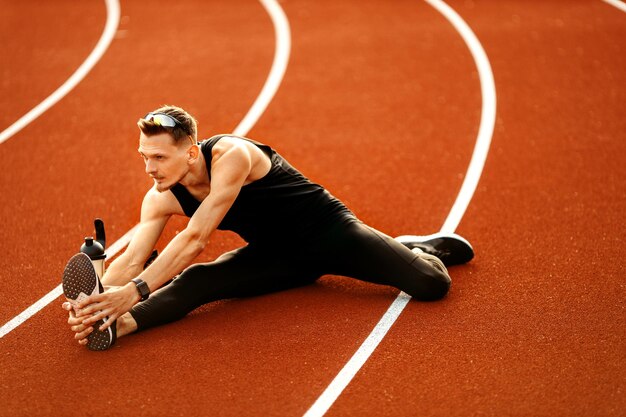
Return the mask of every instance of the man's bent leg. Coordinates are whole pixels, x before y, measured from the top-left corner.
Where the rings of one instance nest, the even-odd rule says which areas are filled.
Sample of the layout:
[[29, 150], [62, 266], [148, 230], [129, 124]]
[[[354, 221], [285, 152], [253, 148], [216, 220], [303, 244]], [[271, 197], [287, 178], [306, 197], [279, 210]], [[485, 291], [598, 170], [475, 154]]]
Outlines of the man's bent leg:
[[390, 237], [358, 221], [354, 221], [340, 228], [336, 229], [330, 239], [332, 243], [332, 253], [326, 255], [326, 261], [334, 274], [343, 275], [374, 283], [393, 286], [420, 300], [436, 300], [445, 296], [450, 288], [451, 280], [443, 264], [436, 264], [434, 259], [413, 252], [402, 244]]

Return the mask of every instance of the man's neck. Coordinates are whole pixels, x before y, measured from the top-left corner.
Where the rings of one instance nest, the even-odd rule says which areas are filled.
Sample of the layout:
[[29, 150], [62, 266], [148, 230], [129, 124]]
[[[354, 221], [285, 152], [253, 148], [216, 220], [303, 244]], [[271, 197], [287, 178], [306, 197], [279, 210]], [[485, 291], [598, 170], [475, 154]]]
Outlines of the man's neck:
[[200, 152], [198, 157], [190, 168], [189, 172], [178, 182], [186, 188], [199, 188], [210, 185], [210, 182], [204, 156], [202, 152]]

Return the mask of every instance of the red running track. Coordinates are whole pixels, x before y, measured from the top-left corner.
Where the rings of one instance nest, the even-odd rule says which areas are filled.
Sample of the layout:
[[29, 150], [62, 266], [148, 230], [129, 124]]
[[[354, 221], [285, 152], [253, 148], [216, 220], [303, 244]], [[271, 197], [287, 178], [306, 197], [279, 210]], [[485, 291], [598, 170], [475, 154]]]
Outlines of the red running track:
[[[435, 304], [411, 301], [386, 338], [326, 415], [333, 416], [366, 415], [501, 415], [618, 416], [626, 406], [624, 243], [626, 124], [622, 115], [626, 94], [626, 14], [600, 1], [506, 2], [448, 2], [476, 32], [492, 64], [498, 97], [498, 116], [491, 149], [479, 187], [458, 230], [472, 240], [478, 255], [471, 264], [451, 269], [454, 284], [448, 298]], [[112, 242], [137, 223], [140, 198], [150, 184], [136, 155], [136, 118], [165, 101], [177, 103], [199, 116], [201, 136], [231, 131], [245, 114], [264, 83], [271, 64], [274, 41], [273, 27], [263, 7], [253, 0], [231, 2], [123, 3], [120, 31], [101, 61], [72, 93], [15, 137], [0, 145], [2, 237], [0, 241], [0, 322], [7, 322], [58, 284], [65, 261], [75, 252], [95, 216], [104, 218]], [[290, 0], [282, 3], [292, 29], [292, 52], [285, 79], [270, 106], [249, 136], [272, 144], [307, 174], [341, 198], [365, 221], [390, 234], [427, 233], [441, 228], [462, 182], [477, 134], [481, 99], [475, 64], [459, 35], [439, 13], [422, 1], [379, 1], [309, 2]], [[57, 300], [0, 340], [0, 415], [277, 415], [303, 415], [367, 336], [397, 291], [338, 277], [326, 277], [312, 287], [246, 300], [234, 300], [205, 306], [182, 321], [120, 340], [112, 350], [97, 355], [74, 344]], [[58, 1], [54, 9], [29, 2], [3, 5], [1, 52], [7, 59], [2, 68], [3, 129], [64, 81], [98, 41], [105, 17], [103, 3]], [[241, 242], [230, 234], [220, 233], [201, 259], [209, 260]], [[167, 238], [185, 226], [181, 219], [167, 229]], [[36, 30], [23, 30], [32, 21]]]

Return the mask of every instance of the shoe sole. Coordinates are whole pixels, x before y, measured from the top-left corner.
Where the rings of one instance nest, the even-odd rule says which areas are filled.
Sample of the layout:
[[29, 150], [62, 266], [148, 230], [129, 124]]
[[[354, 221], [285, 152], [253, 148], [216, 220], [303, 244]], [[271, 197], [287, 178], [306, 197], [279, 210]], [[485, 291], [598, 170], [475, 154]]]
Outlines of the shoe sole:
[[450, 266], [464, 264], [474, 258], [474, 251], [472, 245], [464, 238], [458, 234], [450, 233], [443, 233], [439, 232], [434, 234], [422, 236], [408, 235], [399, 236], [394, 239], [404, 244], [413, 242], [428, 243], [438, 250], [444, 250], [450, 253], [444, 260], [445, 266]]
[[[77, 306], [79, 302], [92, 295], [103, 293], [103, 288], [93, 266], [89, 257], [83, 253], [78, 253], [69, 260], [66, 266], [63, 274], [62, 285], [64, 294], [74, 309], [75, 315], [80, 310]], [[87, 337], [88, 342], [87, 347], [91, 350], [107, 350], [113, 343], [115, 338], [113, 325], [103, 331], [97, 329], [106, 321], [102, 319], [91, 325], [95, 328]]]

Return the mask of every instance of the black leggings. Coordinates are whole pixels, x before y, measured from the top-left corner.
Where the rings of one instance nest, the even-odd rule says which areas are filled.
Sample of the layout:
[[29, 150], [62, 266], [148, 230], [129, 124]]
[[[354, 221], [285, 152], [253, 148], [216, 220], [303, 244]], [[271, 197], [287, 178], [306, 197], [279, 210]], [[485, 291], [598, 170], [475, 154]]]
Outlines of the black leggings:
[[213, 262], [190, 266], [168, 285], [152, 295], [149, 299], [136, 305], [130, 312], [137, 323], [139, 330], [178, 320], [201, 305], [221, 299], [247, 297], [279, 291], [311, 284], [323, 275], [327, 274], [347, 276], [374, 283], [393, 286], [420, 300], [434, 300], [442, 298], [449, 291], [450, 278], [392, 238], [353, 218], [337, 224], [331, 229], [318, 235], [316, 239], [305, 241], [287, 241], [282, 245], [249, 245], [224, 254]]

